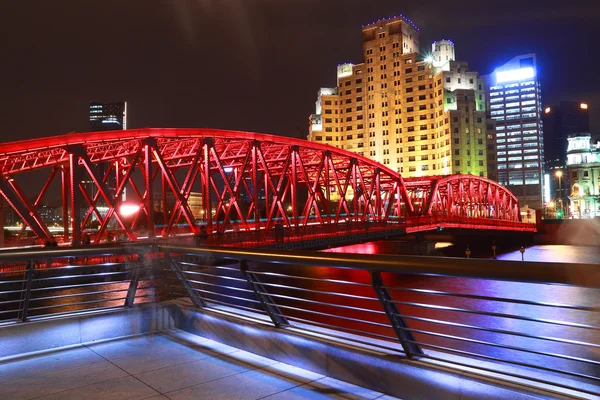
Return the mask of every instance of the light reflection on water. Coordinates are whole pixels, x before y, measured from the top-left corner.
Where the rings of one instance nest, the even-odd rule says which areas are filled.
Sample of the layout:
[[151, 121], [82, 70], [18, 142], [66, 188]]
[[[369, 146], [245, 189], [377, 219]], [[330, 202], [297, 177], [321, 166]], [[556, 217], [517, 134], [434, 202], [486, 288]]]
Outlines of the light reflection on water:
[[[600, 247], [564, 245], [540, 245], [538, 246], [532, 246], [525, 249], [524, 257], [525, 261], [542, 262], [586, 263], [587, 264], [600, 264]], [[521, 254], [518, 250], [500, 255], [496, 258], [500, 260], [521, 260]]]

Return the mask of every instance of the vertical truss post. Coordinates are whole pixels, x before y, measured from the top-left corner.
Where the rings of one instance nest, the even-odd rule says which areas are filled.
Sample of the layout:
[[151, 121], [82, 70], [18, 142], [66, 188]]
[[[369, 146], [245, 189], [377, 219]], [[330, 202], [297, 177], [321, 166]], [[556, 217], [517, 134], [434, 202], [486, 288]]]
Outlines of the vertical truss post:
[[206, 305], [205, 301], [203, 300], [195, 289], [191, 284], [186, 278], [183, 272], [180, 268], [176, 261], [172, 259], [172, 258], [169, 252], [165, 253], [165, 258], [171, 269], [175, 274], [177, 278], [187, 292], [194, 305], [199, 308], [205, 307]]
[[[260, 145], [258, 141], [253, 141], [251, 149], [252, 156], [251, 163], [251, 181], [253, 193], [252, 194], [252, 199], [254, 206], [254, 213], [255, 229], [258, 234], [260, 230], [260, 212], [258, 202], [259, 202], [258, 191], [258, 168], [257, 149]], [[259, 237], [257, 234], [257, 238]]]
[[78, 245], [81, 240], [81, 217], [80, 213], [81, 203], [81, 196], [78, 187], [81, 180], [79, 162], [80, 156], [72, 151], [69, 155], [69, 188], [71, 211], [71, 219], [72, 241], [72, 245]]
[[213, 143], [212, 139], [204, 139], [202, 148], [203, 154], [203, 161], [204, 165], [201, 173], [202, 175], [202, 197], [204, 212], [205, 210], [206, 228], [208, 233], [213, 233], [212, 220], [212, 209], [210, 191], [211, 193], [210, 186], [211, 175], [210, 164], [210, 148], [212, 147]]
[[292, 174], [291, 181], [291, 192], [292, 212], [293, 224], [297, 230], [299, 225], [297, 205], [298, 189], [297, 185], [298, 183], [298, 174], [297, 170], [299, 150], [299, 146], [296, 145], [291, 147], [291, 170]]
[[61, 171], [61, 181], [62, 203], [62, 210], [63, 232], [63, 238], [65, 242], [68, 241], [69, 235], [68, 213], [69, 209], [69, 201], [70, 197], [69, 188], [69, 171], [66, 166], [62, 166]]
[[282, 326], [288, 326], [290, 325], [286, 318], [281, 315], [283, 315], [266, 289], [252, 271], [250, 271], [246, 260], [240, 260], [239, 264], [241, 271], [250, 285], [257, 298], [260, 302], [264, 311], [267, 313], [274, 325], [278, 328]]
[[419, 345], [415, 343], [415, 338], [411, 331], [407, 330], [408, 326], [406, 322], [402, 317], [395, 303], [393, 303], [390, 293], [384, 286], [383, 281], [379, 272], [371, 272], [372, 285], [385, 312], [400, 342], [407, 357], [412, 358], [424, 354]]
[[18, 318], [23, 322], [27, 321], [28, 315], [29, 302], [31, 297], [31, 292], [32, 282], [34, 271], [34, 260], [27, 260], [25, 275], [25, 278], [23, 284], [23, 290], [21, 294], [21, 298], [22, 306], [20, 314]]
[[331, 223], [331, 195], [330, 178], [329, 173], [330, 175], [330, 169], [329, 165], [330, 165], [331, 151], [325, 151], [323, 155], [324, 159], [325, 176], [325, 180], [324, 182], [326, 190], [325, 212], [327, 213], [326, 223]]
[[[155, 235], [154, 222], [154, 200], [152, 164], [152, 158], [151, 145], [148, 143], [144, 143], [144, 162], [145, 176], [146, 196], [144, 200], [144, 206], [146, 210], [147, 220], [148, 237], [152, 239]], [[164, 211], [166, 212], [166, 207]]]

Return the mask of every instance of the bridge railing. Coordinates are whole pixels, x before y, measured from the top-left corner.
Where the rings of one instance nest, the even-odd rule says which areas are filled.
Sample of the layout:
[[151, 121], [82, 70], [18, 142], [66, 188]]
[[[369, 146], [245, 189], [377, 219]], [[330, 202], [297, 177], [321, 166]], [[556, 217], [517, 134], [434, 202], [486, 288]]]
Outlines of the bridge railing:
[[597, 393], [600, 387], [600, 276], [597, 265], [522, 262], [401, 256], [367, 256], [352, 254], [278, 251], [225, 248], [199, 248], [144, 244], [128, 246], [113, 246], [0, 253], [0, 323], [10, 324], [69, 314], [111, 309], [184, 296], [189, 297], [197, 307], [209, 310], [223, 310], [246, 317], [250, 315], [261, 316], [283, 330], [290, 327], [352, 342], [356, 346], [375, 348], [415, 362], [427, 362], [479, 373], [495, 373], [497, 377], [590, 394]]
[[43, 318], [75, 313], [96, 311], [121, 307], [130, 307], [136, 304], [161, 300], [169, 298], [162, 277], [162, 267], [153, 260], [156, 255], [148, 245], [125, 246], [114, 245], [83, 248], [45, 249], [5, 252], [0, 252], [0, 324], [23, 322], [38, 318]]
[[177, 294], [190, 297], [197, 307], [261, 315], [279, 328], [291, 327], [350, 340], [353, 344], [379, 348], [410, 359], [441, 364], [459, 369], [494, 374], [510, 379], [521, 379], [537, 385], [547, 385], [589, 394], [598, 392], [600, 385], [600, 309], [597, 305], [600, 298], [600, 276], [596, 266], [577, 264], [550, 264], [485, 260], [398, 256], [365, 256], [354, 254], [307, 252], [279, 252], [273, 255], [269, 251], [215, 248], [195, 249], [159, 246], [176, 277], [171, 276], [171, 285]]

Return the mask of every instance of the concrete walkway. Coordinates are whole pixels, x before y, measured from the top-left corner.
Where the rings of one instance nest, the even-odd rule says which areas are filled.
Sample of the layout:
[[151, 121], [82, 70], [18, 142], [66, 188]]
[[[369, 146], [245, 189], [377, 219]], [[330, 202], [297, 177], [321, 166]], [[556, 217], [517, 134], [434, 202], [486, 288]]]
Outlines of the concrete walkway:
[[0, 399], [55, 399], [59, 400], [82, 399], [131, 399], [170, 399], [174, 400], [195, 399], [370, 399], [390, 400], [395, 398], [272, 360], [184, 332], [175, 330], [158, 334], [132, 337], [57, 350], [40, 354], [0, 362]]

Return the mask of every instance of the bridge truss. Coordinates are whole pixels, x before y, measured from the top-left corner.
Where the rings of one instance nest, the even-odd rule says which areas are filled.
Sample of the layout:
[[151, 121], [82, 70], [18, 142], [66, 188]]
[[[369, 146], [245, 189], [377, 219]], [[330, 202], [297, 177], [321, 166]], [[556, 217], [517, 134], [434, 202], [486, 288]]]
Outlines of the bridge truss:
[[[428, 216], [431, 224], [445, 219], [475, 228], [494, 226], [498, 229], [532, 230], [520, 221], [519, 205], [515, 197], [505, 187], [485, 178], [466, 175], [403, 179], [401, 175], [365, 157], [329, 146], [297, 139], [253, 133], [204, 129], [142, 129], [138, 130], [69, 134], [54, 137], [0, 144], [0, 193], [23, 222], [22, 236], [27, 226], [40, 239], [49, 239], [52, 235], [47, 219], [40, 214], [45, 198], [51, 196], [52, 188], [60, 187], [62, 238], [79, 244], [84, 231], [92, 232], [95, 243], [105, 240], [111, 231], [118, 230], [133, 239], [143, 236], [167, 236], [185, 232], [198, 233], [204, 226], [208, 233], [221, 233], [227, 230], [267, 230], [281, 224], [290, 228], [305, 227], [310, 224], [331, 225], [342, 223], [367, 224], [371, 222], [397, 224]], [[38, 180], [30, 176], [47, 174], [39, 187], [32, 188]], [[125, 213], [124, 205], [134, 211]]]

